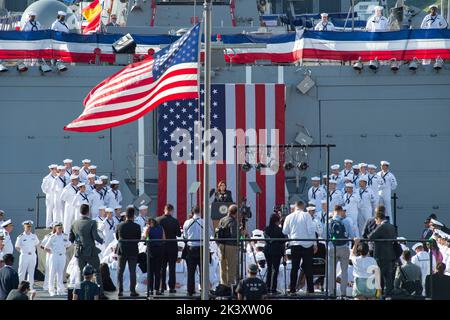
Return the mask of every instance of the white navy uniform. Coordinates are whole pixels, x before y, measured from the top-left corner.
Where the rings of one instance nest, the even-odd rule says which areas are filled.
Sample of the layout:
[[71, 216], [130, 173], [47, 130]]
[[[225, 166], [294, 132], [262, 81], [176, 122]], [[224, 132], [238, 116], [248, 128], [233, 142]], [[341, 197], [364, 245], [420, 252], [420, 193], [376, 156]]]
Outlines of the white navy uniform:
[[71, 177], [73, 173], [72, 169], [67, 169], [66, 167], [65, 172], [65, 176], [67, 181], [70, 182], [70, 177]]
[[80, 218], [80, 208], [82, 204], [85, 204], [90, 205], [90, 201], [89, 196], [86, 192], [82, 192], [78, 191], [72, 202], [72, 206], [74, 209], [74, 220], [76, 220]]
[[62, 23], [59, 19], [55, 20], [51, 26], [51, 30], [67, 33], [69, 32], [68, 26], [66, 25], [65, 21], [63, 22]]
[[[348, 169], [343, 169], [341, 172], [342, 183], [343, 182], [345, 182], [345, 178], [349, 177], [349, 178], [353, 179], [353, 171], [352, 169], [346, 170]], [[342, 186], [343, 188], [343, 185]]]
[[55, 280], [56, 282], [56, 290], [57, 294], [64, 294], [65, 288], [63, 283], [64, 277], [64, 269], [66, 262], [66, 250], [71, 244], [68, 238], [68, 235], [63, 233], [60, 234], [54, 233], [49, 238], [45, 248], [51, 250], [49, 261], [49, 280], [48, 291], [52, 296], [55, 292]]
[[52, 186], [54, 179], [58, 176], [54, 176], [50, 173], [42, 179], [41, 189], [46, 196], [46, 228], [50, 227], [53, 221], [55, 204], [54, 194], [52, 190]]
[[[411, 258], [411, 262], [421, 268], [422, 282], [423, 287], [425, 288], [425, 282], [426, 276], [430, 274], [430, 260], [429, 253], [424, 251], [421, 251], [415, 255]], [[432, 270], [434, 271], [436, 265], [436, 261], [434, 255], [432, 257]]]
[[352, 182], [354, 186], [354, 192], [356, 192], [359, 188], [359, 184], [360, 176], [359, 174], [357, 175], [354, 174], [352, 180]]
[[330, 180], [335, 180], [336, 182], [336, 189], [342, 189], [344, 186], [344, 181], [341, 173], [337, 174], [331, 174], [330, 176]]
[[367, 187], [363, 189], [361, 187], [358, 191], [361, 200], [359, 206], [358, 225], [360, 233], [361, 234], [363, 233], [365, 224], [373, 215], [373, 209], [375, 205], [376, 207], [376, 200], [377, 200], [373, 192], [370, 188]]
[[427, 15], [426, 15], [423, 20], [421, 24], [421, 29], [443, 29], [447, 28], [448, 24], [444, 17], [442, 15], [438, 14], [432, 16], [431, 13]]
[[28, 278], [27, 279], [30, 283], [30, 288], [33, 289], [34, 279], [34, 274], [36, 263], [36, 247], [40, 242], [37, 236], [33, 233], [27, 234], [24, 232], [17, 237], [15, 245], [16, 249], [21, 252], [20, 253], [18, 271], [19, 277], [19, 281], [25, 280], [25, 275], [28, 274]]
[[67, 181], [65, 177], [66, 176], [59, 176], [59, 175], [53, 180], [52, 187], [53, 195], [55, 203], [53, 221], [63, 221], [64, 211], [64, 204], [61, 200], [61, 194], [63, 190], [67, 185]]
[[14, 249], [10, 235], [6, 230], [3, 230], [4, 235], [4, 239], [3, 241], [4, 247], [2, 252], [4, 255], [7, 254], [12, 254]]
[[121, 206], [122, 199], [122, 195], [120, 190], [114, 190], [110, 188], [107, 192], [104, 199], [106, 207], [115, 208], [119, 206]]
[[64, 203], [63, 229], [67, 232], [71, 229], [71, 226], [75, 218], [75, 209], [77, 208], [74, 208], [73, 203], [75, 199], [78, 192], [78, 188], [72, 184], [68, 184], [63, 190], [61, 194], [60, 198]]
[[146, 219], [140, 215], [138, 215], [134, 220], [134, 222], [138, 224], [141, 228], [141, 233], [143, 232], [146, 225]]
[[90, 193], [91, 217], [93, 219], [99, 216], [99, 207], [104, 206], [105, 206], [104, 199], [104, 194], [102, 190], [98, 191], [99, 190], [95, 190]]
[[175, 279], [176, 280], [175, 287], [176, 290], [185, 291], [187, 290], [187, 267], [186, 262], [183, 258], [178, 262], [177, 260], [175, 267], [176, 276]]
[[89, 194], [90, 194], [95, 191], [95, 184], [91, 185], [90, 184], [86, 184], [86, 193]]
[[84, 167], [83, 166], [80, 170], [79, 174], [79, 178], [81, 182], [83, 182], [87, 184], [88, 179], [87, 176], [90, 172], [90, 170]]
[[335, 27], [334, 24], [328, 21], [327, 23], [323, 23], [323, 21], [321, 21], [317, 23], [314, 28], [315, 31], [335, 31]]
[[316, 208], [320, 208], [322, 199], [326, 199], [326, 190], [325, 190], [319, 186], [317, 188], [313, 186], [308, 190], [308, 197], [309, 201], [314, 202], [316, 207]]
[[383, 16], [377, 17], [376, 15], [372, 15], [367, 21], [366, 28], [367, 31], [372, 32], [376, 32], [389, 31], [389, 26], [388, 19]]
[[115, 232], [116, 226], [115, 219], [113, 218], [109, 219], [105, 217], [99, 229], [102, 233], [104, 242], [104, 247], [106, 248], [114, 239]]
[[336, 189], [332, 191], [330, 189], [329, 204], [330, 211], [334, 210], [335, 205], [342, 205], [343, 203], [343, 195], [342, 191]]
[[381, 171], [377, 173], [378, 177], [384, 182], [381, 186], [380, 184], [379, 195], [379, 204], [381, 204], [385, 206], [386, 212], [385, 210], [386, 217], [391, 217], [391, 194], [397, 187], [397, 181], [395, 177], [390, 171], [386, 172]]
[[35, 21], [28, 20], [22, 29], [22, 31], [37, 31], [41, 30], [41, 26], [39, 22], [35, 20]]
[[115, 216], [113, 218], [115, 225], [117, 225], [122, 222], [121, 219], [121, 217]]
[[376, 205], [377, 207], [379, 201], [379, 197], [378, 193], [380, 188], [383, 184], [383, 180], [376, 174], [371, 174], [369, 173], [367, 177], [367, 187], [371, 189], [376, 199], [376, 200], [375, 204], [373, 208], [375, 211]]
[[361, 200], [358, 193], [353, 192], [352, 194], [346, 193], [344, 194], [343, 199], [344, 203], [343, 203], [346, 209], [346, 217], [351, 219], [355, 230], [354, 230], [356, 237], [359, 237], [359, 229], [357, 228], [358, 218], [358, 213], [359, 209], [360, 201]]
[[[49, 263], [50, 253], [46, 252], [45, 265], [44, 279], [43, 288], [44, 290], [48, 290], [49, 276]], [[41, 242], [41, 248], [44, 249], [45, 249], [45, 245], [46, 245], [50, 237], [53, 233], [51, 231], [50, 233], [46, 234]]]
[[289, 291], [290, 280], [290, 276], [292, 268], [292, 262], [293, 261], [290, 260], [286, 261], [286, 266], [282, 264], [280, 265], [278, 278], [277, 281], [277, 288], [281, 290], [286, 293]]

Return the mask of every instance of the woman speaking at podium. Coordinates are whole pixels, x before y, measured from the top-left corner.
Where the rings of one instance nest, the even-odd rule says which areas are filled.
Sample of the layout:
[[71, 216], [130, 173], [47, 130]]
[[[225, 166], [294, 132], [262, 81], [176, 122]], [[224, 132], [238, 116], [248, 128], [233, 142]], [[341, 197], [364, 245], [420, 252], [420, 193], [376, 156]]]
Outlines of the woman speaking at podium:
[[233, 202], [231, 191], [227, 190], [226, 188], [226, 184], [224, 181], [220, 181], [217, 186], [217, 190], [215, 194], [214, 202]]

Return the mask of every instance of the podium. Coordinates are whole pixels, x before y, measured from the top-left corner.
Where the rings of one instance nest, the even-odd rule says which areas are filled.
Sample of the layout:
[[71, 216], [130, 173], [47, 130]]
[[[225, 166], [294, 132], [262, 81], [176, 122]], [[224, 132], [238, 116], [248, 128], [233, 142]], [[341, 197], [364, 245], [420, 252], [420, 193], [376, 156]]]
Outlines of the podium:
[[234, 203], [232, 202], [213, 202], [211, 205], [211, 219], [214, 220], [219, 220], [223, 217], [227, 215], [228, 211], [228, 207]]

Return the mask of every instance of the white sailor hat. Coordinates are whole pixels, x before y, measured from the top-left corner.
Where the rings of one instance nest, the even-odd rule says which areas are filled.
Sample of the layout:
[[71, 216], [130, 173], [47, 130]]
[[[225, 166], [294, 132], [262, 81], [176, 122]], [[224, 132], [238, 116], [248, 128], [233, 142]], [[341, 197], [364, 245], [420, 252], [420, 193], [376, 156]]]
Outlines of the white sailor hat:
[[328, 13], [321, 13], [321, 15], [320, 13], [321, 17], [328, 17]]
[[264, 248], [265, 247], [265, 243], [261, 242], [257, 242], [255, 245], [256, 248]]
[[360, 168], [358, 164], [357, 166], [356, 164], [352, 166], [352, 169], [359, 169]]
[[406, 238], [404, 237], [398, 237], [395, 239], [400, 240], [406, 241]]
[[126, 212], [123, 212], [119, 215], [121, 216], [125, 216], [126, 214]]
[[58, 11], [57, 15], [58, 14], [60, 16], [66, 16], [67, 15], [66, 12], [62, 11]]
[[412, 250], [415, 250], [420, 247], [423, 247], [423, 243], [419, 242], [415, 243], [412, 247]]
[[381, 161], [380, 163], [382, 166], [385, 165], [389, 166], [391, 164], [387, 161], [383, 161], [385, 160]]
[[328, 176], [327, 175], [323, 175], [322, 178], [324, 179], [328, 179]]
[[128, 204], [126, 208], [134, 208], [134, 205], [133, 204], [129, 204], [129, 206]]
[[102, 175], [98, 178], [102, 180], [107, 180], [108, 178], [108, 176], [104, 175]]
[[377, 10], [383, 10], [383, 7], [381, 6], [375, 6], [374, 8], [375, 12]]
[[24, 226], [27, 225], [33, 225], [33, 221], [30, 220], [26, 220], [22, 222], [23, 227]]
[[105, 209], [105, 212], [111, 212], [112, 214], [113, 210], [113, 209], [108, 207], [108, 208]]
[[138, 210], [143, 210], [148, 209], [148, 206], [144, 205], [140, 205], [142, 206], [139, 206]]
[[85, 163], [91, 163], [91, 160], [89, 159], [83, 159], [82, 161], [83, 165]]
[[58, 165], [54, 164], [52, 164], [47, 167], [50, 169], [57, 169], [58, 167]]
[[91, 165], [87, 168], [90, 170], [95, 169], [97, 169], [97, 166], [93, 165]]
[[352, 188], [355, 186], [351, 183], [346, 183], [345, 186], [347, 188]]
[[0, 210], [0, 214], [3, 215], [5, 214], [5, 211], [4, 210]]
[[77, 187], [80, 187], [85, 186], [85, 183], [81, 182], [77, 184]]
[[315, 202], [313, 201], [309, 201], [308, 204], [310, 206], [315, 206]]
[[333, 170], [337, 170], [341, 167], [340, 166], [339, 164], [335, 164], [330, 167], [332, 171]]
[[118, 210], [116, 209], [121, 209], [123, 208], [119, 205], [118, 205], [113, 209]]
[[369, 164], [368, 167], [370, 169], [376, 169], [377, 167], [373, 164]]
[[264, 232], [262, 230], [256, 229], [252, 231], [252, 238], [264, 238]]
[[438, 9], [438, 6], [435, 4], [433, 4], [429, 6], [429, 9], [432, 9], [433, 7], [437, 9]]
[[119, 181], [117, 180], [113, 180], [109, 183], [112, 185], [116, 185], [119, 184]]
[[95, 178], [95, 174], [90, 173], [90, 174], [87, 175], [87, 178]]
[[10, 219], [7, 220], [1, 224], [2, 229], [3, 228], [9, 225], [10, 224], [12, 224], [12, 220]]
[[329, 182], [330, 184], [334, 183], [332, 184], [337, 184], [337, 181], [334, 179], [330, 179]]
[[81, 168], [78, 166], [74, 166], [73, 165], [72, 170], [78, 170], [78, 172]]
[[434, 225], [441, 226], [441, 227], [444, 226], [442, 223], [435, 219], [431, 218], [430, 221], [430, 223]]
[[307, 208], [306, 206], [306, 211], [312, 211], [316, 210], [315, 206], [308, 206]]
[[72, 163], [74, 161], [71, 159], [64, 159], [63, 162], [64, 164], [68, 163]]
[[362, 162], [363, 163], [360, 163], [358, 164], [359, 168], [365, 167], [369, 166], [367, 164]]
[[287, 255], [291, 255], [291, 249], [286, 249], [285, 254]]
[[345, 163], [353, 163], [353, 160], [349, 159], [345, 159], [344, 162]]
[[359, 181], [363, 181], [368, 182], [368, 180], [367, 176], [363, 175], [359, 178]]
[[72, 174], [70, 177], [71, 180], [74, 180], [79, 178], [79, 176], [77, 175]]
[[263, 252], [257, 252], [255, 255], [256, 261], [265, 261], [266, 259], [266, 258]]
[[65, 170], [65, 167], [61, 165], [60, 165], [56, 167], [58, 168], [56, 169], [61, 170]]
[[63, 225], [63, 223], [59, 221], [55, 221], [52, 223], [52, 227], [62, 227]]
[[99, 206], [98, 209], [101, 210], [106, 210], [106, 206]]
[[34, 11], [30, 11], [28, 14], [28, 16], [36, 16], [36, 12]]
[[95, 180], [95, 184], [98, 185], [103, 184], [103, 181], [101, 180]]
[[320, 181], [320, 177], [316, 176], [312, 177], [311, 176], [311, 181]]

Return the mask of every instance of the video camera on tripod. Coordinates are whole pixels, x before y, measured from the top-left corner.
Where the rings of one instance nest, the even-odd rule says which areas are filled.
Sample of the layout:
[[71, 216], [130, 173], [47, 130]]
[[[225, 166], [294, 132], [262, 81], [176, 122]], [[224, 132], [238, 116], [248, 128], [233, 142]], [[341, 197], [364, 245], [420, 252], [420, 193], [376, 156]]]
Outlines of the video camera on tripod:
[[251, 208], [248, 206], [247, 205], [247, 199], [244, 197], [241, 202], [241, 207], [239, 208], [239, 212], [242, 218], [243, 219], [247, 220], [251, 218], [252, 216]]

